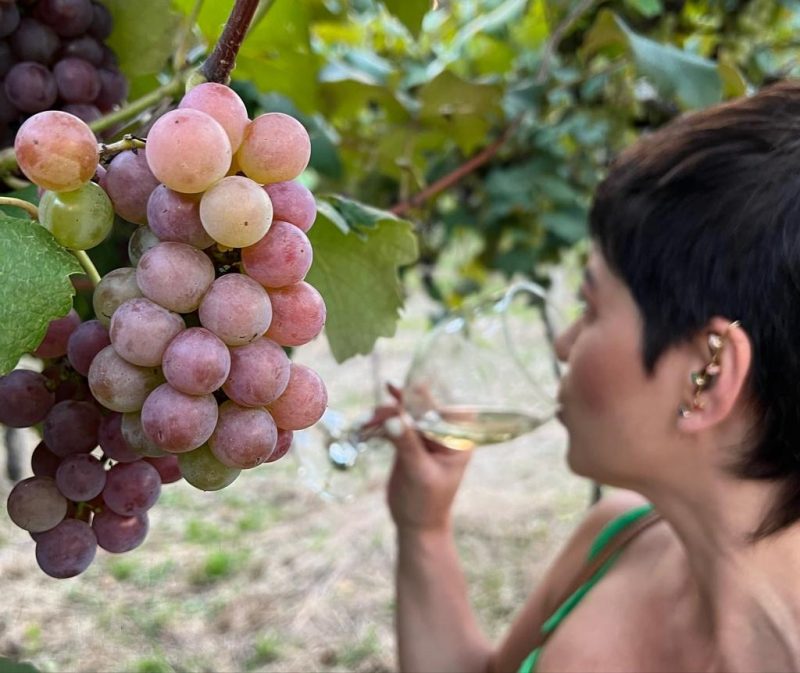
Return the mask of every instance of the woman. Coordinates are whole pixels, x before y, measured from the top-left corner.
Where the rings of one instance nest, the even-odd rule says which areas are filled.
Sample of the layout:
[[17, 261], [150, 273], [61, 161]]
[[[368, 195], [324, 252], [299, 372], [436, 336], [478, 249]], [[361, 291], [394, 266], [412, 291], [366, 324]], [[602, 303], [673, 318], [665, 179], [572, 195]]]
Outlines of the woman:
[[[800, 671], [800, 275], [800, 84], [783, 83], [752, 96], [681, 118], [645, 138], [619, 157], [597, 192], [590, 218], [593, 245], [582, 288], [586, 311], [557, 341], [558, 354], [569, 366], [560, 391], [560, 419], [569, 431], [568, 464], [576, 474], [624, 489], [593, 506], [517, 616], [504, 640], [495, 647], [484, 638], [469, 606], [453, 540], [450, 507], [470, 457], [422, 439], [398, 402], [383, 427], [398, 448], [387, 499], [398, 530], [397, 625], [400, 669], [404, 671]], [[586, 569], [604, 550], [612, 556], [598, 571]]]

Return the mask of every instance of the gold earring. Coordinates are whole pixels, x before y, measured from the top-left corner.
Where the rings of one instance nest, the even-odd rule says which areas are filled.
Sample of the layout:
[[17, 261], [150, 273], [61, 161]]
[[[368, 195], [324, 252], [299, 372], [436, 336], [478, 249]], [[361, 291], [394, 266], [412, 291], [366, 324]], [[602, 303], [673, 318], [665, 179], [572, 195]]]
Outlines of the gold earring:
[[708, 345], [711, 355], [711, 359], [702, 370], [690, 373], [691, 381], [694, 387], [691, 409], [685, 405], [680, 406], [678, 412], [683, 419], [691, 416], [693, 410], [702, 410], [704, 405], [700, 397], [703, 392], [710, 388], [720, 371], [720, 358], [724, 345], [731, 330], [739, 327], [741, 323], [737, 320], [731, 323], [723, 334], [711, 333], [708, 338]]

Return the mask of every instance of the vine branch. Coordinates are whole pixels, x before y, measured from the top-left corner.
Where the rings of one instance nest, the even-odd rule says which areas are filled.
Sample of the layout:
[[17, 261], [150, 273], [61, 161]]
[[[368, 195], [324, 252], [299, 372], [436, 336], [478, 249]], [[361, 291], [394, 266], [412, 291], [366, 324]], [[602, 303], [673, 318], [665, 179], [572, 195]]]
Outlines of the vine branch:
[[559, 45], [568, 32], [578, 20], [594, 6], [596, 0], [581, 0], [570, 12], [565, 18], [554, 30], [551, 34], [543, 50], [541, 63], [535, 79], [537, 84], [543, 84], [547, 80], [552, 62]]
[[0, 197], [0, 205], [14, 206], [25, 210], [30, 215], [32, 219], [38, 220], [38, 209], [36, 205], [21, 199], [13, 197], [4, 197]]
[[207, 81], [227, 84], [230, 78], [230, 74], [234, 67], [237, 54], [259, 4], [259, 0], [235, 0], [231, 13], [219, 38], [212, 52], [201, 66], [200, 71]]
[[125, 134], [122, 139], [110, 144], [100, 143], [100, 162], [106, 163], [117, 154], [129, 150], [141, 149], [146, 146], [146, 142], [142, 139], [138, 138], [131, 134]]
[[87, 253], [82, 250], [71, 250], [72, 254], [76, 257], [87, 275], [91, 281], [93, 287], [96, 287], [99, 283], [101, 279], [99, 273]]

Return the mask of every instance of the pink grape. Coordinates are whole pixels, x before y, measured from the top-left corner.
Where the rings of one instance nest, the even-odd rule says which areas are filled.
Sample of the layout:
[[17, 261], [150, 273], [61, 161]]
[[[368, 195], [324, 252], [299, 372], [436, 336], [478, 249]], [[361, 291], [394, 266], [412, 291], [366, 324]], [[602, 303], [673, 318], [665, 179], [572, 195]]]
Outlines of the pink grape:
[[90, 368], [88, 376], [89, 385], [93, 395], [101, 404], [112, 411], [129, 412], [140, 410], [148, 394], [164, 381], [160, 369], [140, 367], [129, 363], [118, 355], [112, 346], [108, 346], [95, 357]]
[[289, 381], [285, 391], [280, 397], [268, 406], [269, 410], [279, 428], [290, 430], [300, 430], [312, 426], [321, 418], [327, 405], [327, 391], [321, 377], [310, 368], [300, 364], [292, 363]]
[[178, 455], [166, 455], [162, 457], [148, 457], [144, 459], [156, 468], [161, 478], [162, 484], [174, 483], [182, 478], [179, 462]]
[[270, 289], [269, 294], [273, 311], [272, 321], [266, 335], [282, 346], [298, 346], [309, 342], [321, 332], [326, 320], [326, 309], [324, 301], [318, 291], [304, 280], [293, 285], [281, 288]]
[[185, 329], [184, 320], [179, 314], [171, 311], [146, 298], [135, 298], [127, 301], [117, 308], [112, 318], [109, 333], [112, 345], [120, 357], [135, 365], [147, 367], [155, 367], [160, 366], [165, 349], [172, 339]]
[[196, 310], [205, 294], [214, 280], [215, 272], [213, 263], [205, 253], [184, 243], [163, 242], [148, 250], [139, 261], [137, 269], [137, 283], [145, 297], [165, 308], [178, 313], [188, 313]]
[[122, 432], [122, 414], [118, 413], [112, 413], [102, 418], [98, 434], [98, 442], [104, 453], [108, 457], [116, 461], [125, 463], [137, 461], [142, 457], [130, 447]]
[[239, 166], [246, 176], [261, 184], [293, 180], [301, 174], [308, 164], [311, 153], [311, 145], [309, 136], [302, 124], [291, 116], [281, 113], [266, 113], [257, 117], [247, 126], [242, 143], [236, 155]]
[[149, 458], [155, 458], [164, 457], [168, 455], [164, 450], [160, 448], [145, 435], [141, 423], [141, 414], [137, 412], [130, 412], [122, 415], [121, 428], [121, 432], [124, 439], [131, 449], [142, 457]]
[[81, 322], [80, 317], [73, 308], [66, 315], [50, 322], [42, 341], [32, 355], [42, 358], [56, 358], [67, 354], [68, 338]]
[[48, 386], [48, 379], [40, 373], [22, 369], [17, 369], [0, 378], [0, 423], [9, 427], [19, 428], [32, 426], [42, 421], [54, 405], [55, 396]]
[[21, 170], [36, 185], [52, 191], [73, 191], [91, 179], [99, 160], [98, 146], [94, 134], [88, 125], [73, 115], [58, 111], [48, 110], [34, 115], [24, 122], [17, 133], [14, 144], [15, 155]]
[[49, 449], [58, 456], [63, 457], [73, 454], [90, 452], [97, 446], [98, 434], [101, 418], [100, 412], [96, 406], [90, 402], [66, 400], [55, 404], [45, 419], [43, 425], [43, 438]]
[[68, 360], [74, 369], [83, 376], [87, 376], [92, 360], [100, 351], [111, 343], [107, 328], [98, 320], [90, 320], [79, 325], [69, 338], [67, 353]]
[[312, 227], [316, 218], [317, 210], [315, 198], [309, 189], [299, 182], [295, 181], [287, 181], [264, 185], [264, 188], [267, 192], [273, 204], [273, 219], [289, 222], [306, 233]]
[[90, 525], [84, 521], [70, 518], [64, 520], [54, 528], [43, 533], [37, 539], [35, 556], [39, 567], [49, 576], [59, 579], [65, 579], [81, 574], [90, 566], [96, 554], [97, 543], [95, 535]]
[[211, 393], [220, 388], [227, 379], [230, 369], [231, 358], [227, 347], [219, 338], [210, 331], [201, 327], [192, 327], [175, 336], [164, 352], [162, 366], [166, 381], [180, 392], [192, 395], [202, 395]]
[[102, 463], [91, 454], [84, 453], [67, 456], [58, 467], [55, 478], [58, 489], [67, 499], [77, 502], [89, 501], [97, 496], [102, 492], [106, 482], [106, 472]]
[[131, 516], [122, 516], [109, 509], [103, 509], [95, 514], [92, 523], [92, 528], [96, 536], [98, 545], [105, 550], [112, 553], [122, 553], [130, 551], [140, 546], [147, 536], [149, 525], [149, 520], [146, 512]]
[[190, 451], [205, 443], [211, 435], [216, 425], [218, 417], [218, 407], [216, 401], [212, 395], [195, 396], [182, 393], [168, 384], [162, 384], [150, 394], [144, 404], [141, 414], [141, 423], [145, 436], [161, 448], [172, 453], [180, 453]]
[[31, 469], [34, 476], [55, 478], [56, 471], [62, 459], [51, 452], [44, 442], [39, 442], [32, 453], [31, 458]]
[[272, 454], [266, 462], [271, 463], [276, 461], [286, 455], [290, 448], [293, 440], [293, 431], [278, 428], [277, 433], [277, 439], [276, 446]]
[[200, 249], [207, 248], [214, 244], [214, 240], [210, 237], [203, 227], [200, 217], [200, 197], [196, 195], [184, 194], [171, 190], [164, 185], [160, 185], [152, 191], [147, 204], [147, 216], [148, 224], [153, 233], [161, 240], [185, 243]]
[[311, 243], [305, 233], [295, 226], [286, 222], [275, 220], [268, 233], [258, 242], [242, 250], [242, 261], [245, 272], [263, 286], [267, 288], [280, 288], [302, 281], [311, 267], [313, 256]]
[[152, 192], [159, 186], [159, 182], [152, 173], [147, 162], [146, 149], [130, 150], [118, 154], [108, 166], [106, 174], [99, 184], [106, 191], [112, 202], [116, 213], [124, 219], [133, 223], [142, 225], [147, 224], [147, 210], [148, 200]]
[[231, 273], [216, 279], [202, 301], [199, 308], [199, 319], [202, 325], [213, 333], [229, 346], [241, 346], [260, 338], [269, 327], [272, 319], [271, 303], [267, 292], [255, 281], [247, 276], [237, 273]]
[[43, 532], [51, 529], [64, 519], [67, 512], [67, 500], [59, 491], [53, 478], [34, 476], [18, 482], [10, 492], [7, 502], [7, 509], [10, 519], [19, 527], [31, 532]]
[[186, 193], [201, 193], [226, 175], [232, 158], [231, 146], [224, 128], [208, 114], [195, 109], [185, 108], [170, 111], [159, 118], [151, 128], [147, 138], [147, 160], [151, 170], [158, 180], [174, 191]]
[[201, 490], [208, 491], [220, 490], [228, 486], [237, 479], [241, 471], [224, 465], [214, 456], [207, 444], [206, 444], [190, 452], [179, 454], [178, 460], [183, 478], [191, 485]]
[[214, 118], [224, 129], [229, 139], [232, 150], [235, 152], [241, 144], [245, 130], [249, 122], [248, 113], [244, 103], [238, 95], [230, 88], [222, 84], [210, 82], [206, 82], [192, 88], [183, 98], [179, 104], [179, 108], [190, 108], [202, 111]]
[[269, 413], [262, 408], [244, 408], [231, 401], [226, 401], [220, 406], [218, 423], [207, 443], [216, 458], [226, 466], [242, 469], [249, 469], [266, 462], [275, 449], [277, 438], [277, 429], [273, 420]]
[[277, 399], [284, 391], [289, 381], [291, 362], [281, 347], [267, 338], [262, 338], [252, 343], [241, 347], [231, 348], [231, 366], [229, 378], [222, 388], [228, 397], [239, 405], [247, 407], [262, 407]]
[[105, 275], [95, 289], [93, 296], [93, 306], [96, 317], [107, 329], [110, 325], [111, 319], [115, 310], [127, 300], [143, 296], [136, 282], [136, 269], [129, 267], [123, 267], [114, 270]]
[[102, 493], [103, 500], [109, 509], [121, 516], [135, 516], [143, 513], [150, 509], [157, 501], [161, 490], [161, 480], [158, 472], [155, 467], [143, 460], [131, 463], [119, 463], [115, 465], [108, 471], [106, 485]]
[[225, 247], [240, 248], [254, 244], [266, 234], [271, 224], [273, 215], [271, 201], [261, 186], [249, 178], [241, 176], [227, 176], [212, 186], [202, 196], [199, 209], [202, 225], [210, 237]]

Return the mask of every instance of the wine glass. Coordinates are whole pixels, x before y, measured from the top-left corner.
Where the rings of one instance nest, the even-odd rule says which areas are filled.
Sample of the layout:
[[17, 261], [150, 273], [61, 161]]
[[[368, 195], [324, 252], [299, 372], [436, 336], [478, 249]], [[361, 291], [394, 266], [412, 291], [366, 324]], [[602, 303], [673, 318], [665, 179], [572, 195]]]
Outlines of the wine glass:
[[[420, 342], [406, 375], [402, 389], [403, 405], [422, 434], [454, 450], [471, 450], [479, 446], [502, 443], [534, 430], [553, 418], [557, 409], [556, 397], [561, 371], [554, 345], [556, 330], [563, 326], [564, 319], [541, 286], [531, 281], [519, 281], [507, 287], [502, 293], [445, 317]], [[377, 447], [385, 444], [378, 429], [367, 426], [362, 422], [348, 423], [343, 414], [329, 409], [311, 433], [296, 435], [294, 453], [300, 464], [300, 479], [326, 500], [349, 500], [360, 485], [375, 475], [376, 467], [370, 459]]]

